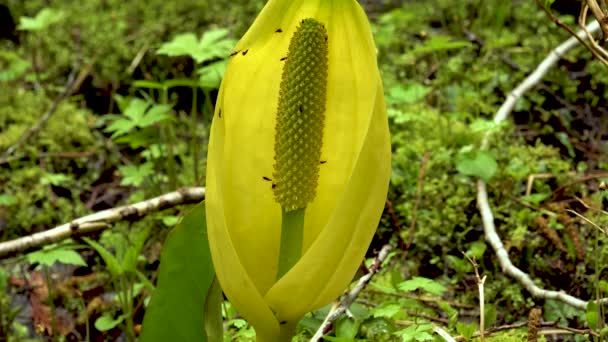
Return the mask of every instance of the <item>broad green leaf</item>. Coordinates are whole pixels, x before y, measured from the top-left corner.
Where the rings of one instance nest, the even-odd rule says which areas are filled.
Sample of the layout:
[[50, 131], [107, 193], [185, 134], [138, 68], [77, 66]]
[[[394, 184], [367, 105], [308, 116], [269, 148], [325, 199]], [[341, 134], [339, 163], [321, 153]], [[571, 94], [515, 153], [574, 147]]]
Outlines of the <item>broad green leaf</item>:
[[462, 153], [457, 157], [456, 166], [457, 170], [462, 174], [469, 176], [476, 176], [487, 182], [495, 173], [497, 169], [497, 162], [490, 154], [484, 151], [476, 151], [478, 152]]
[[114, 318], [111, 314], [107, 313], [105, 313], [97, 319], [94, 324], [95, 328], [100, 331], [107, 331], [112, 329], [122, 322], [125, 318], [124, 314], [116, 318]]
[[32, 264], [38, 264], [46, 266], [51, 266], [57, 262], [68, 265], [87, 266], [86, 262], [84, 260], [79, 253], [73, 250], [64, 248], [57, 248], [55, 249], [41, 250], [30, 253], [25, 256], [27, 261]]
[[206, 335], [209, 341], [223, 341], [223, 328], [222, 309], [221, 305], [223, 301], [222, 289], [217, 279], [214, 275], [214, 279], [206, 297], [203, 318]]
[[116, 257], [100, 244], [86, 237], [83, 237], [83, 240], [89, 244], [92, 248], [96, 250], [97, 252], [102, 258], [106, 264], [107, 269], [113, 277], [119, 276], [123, 271]]
[[161, 254], [161, 262], [157, 286], [144, 317], [142, 334], [139, 340], [141, 342], [193, 341], [207, 341], [204, 325], [204, 310], [206, 297], [211, 288], [214, 277], [214, 272], [206, 235], [205, 210], [204, 204], [201, 203], [188, 212], [181, 221], [171, 232], [167, 238]]
[[62, 11], [56, 10], [49, 8], [44, 8], [34, 17], [28, 17], [24, 16], [20, 18], [20, 22], [17, 28], [18, 30], [37, 31], [45, 30], [51, 25], [60, 21], [64, 18], [64, 14]]
[[404, 281], [398, 285], [398, 289], [402, 291], [409, 292], [420, 289], [432, 294], [440, 296], [448, 289], [442, 285], [434, 280], [422, 277], [413, 277], [412, 279]]

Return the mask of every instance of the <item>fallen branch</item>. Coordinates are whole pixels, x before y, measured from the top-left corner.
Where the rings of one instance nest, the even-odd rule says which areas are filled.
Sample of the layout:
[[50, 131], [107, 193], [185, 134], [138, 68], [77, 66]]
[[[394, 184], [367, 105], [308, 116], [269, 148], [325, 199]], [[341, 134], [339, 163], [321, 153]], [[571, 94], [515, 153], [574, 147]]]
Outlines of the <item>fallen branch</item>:
[[[533, 297], [558, 300], [573, 307], [584, 310], [588, 302], [569, 295], [562, 291], [558, 291], [546, 290], [539, 287], [534, 283], [530, 276], [515, 266], [511, 261], [503, 243], [497, 233], [494, 221], [494, 217], [488, 199], [486, 184], [483, 180], [477, 179], [477, 204], [482, 220], [485, 237], [488, 242], [492, 247], [497, 257], [503, 272], [515, 279], [530, 292]], [[528, 77], [509, 94], [506, 100], [497, 112], [494, 118], [494, 122], [498, 124], [505, 120], [512, 111], [517, 100], [527, 91], [540, 82], [549, 69], [554, 66], [559, 59], [568, 51], [577, 45], [577, 40], [583, 40], [587, 39], [585, 32], [579, 31], [576, 37], [572, 37], [567, 40], [549, 53], [549, 54]], [[594, 22], [587, 27], [587, 31], [595, 31], [599, 29], [597, 22]], [[482, 143], [482, 148], [487, 148], [489, 137], [491, 133], [486, 133]]]
[[41, 232], [0, 243], [0, 257], [5, 257], [39, 248], [45, 245], [63, 240], [73, 236], [79, 236], [110, 227], [111, 223], [128, 220], [137, 220], [148, 214], [183, 204], [197, 203], [203, 200], [205, 195], [205, 188], [199, 187], [185, 188], [144, 201], [133, 204], [105, 210], [79, 218], [51, 229]]
[[[577, 39], [583, 40], [587, 39], [585, 32], [581, 30], [576, 34], [577, 36], [568, 39], [556, 48], [549, 52], [549, 54], [528, 77], [513, 90], [508, 95], [506, 100], [497, 112], [494, 118], [494, 123], [499, 123], [505, 120], [507, 116], [511, 113], [517, 101], [522, 95], [541, 81], [544, 76], [559, 60], [563, 55], [576, 46], [578, 42]], [[594, 32], [600, 29], [597, 22], [593, 22], [586, 28], [590, 32]], [[487, 144], [487, 134], [485, 139], [483, 144]]]
[[335, 304], [330, 311], [321, 325], [313, 336], [310, 341], [315, 342], [321, 341], [324, 335], [328, 333], [331, 329], [332, 323], [342, 316], [355, 300], [361, 291], [365, 288], [372, 278], [379, 270], [382, 264], [393, 247], [387, 244], [383, 246], [369, 269], [369, 272], [360, 278], [354, 288], [340, 299], [339, 303]]

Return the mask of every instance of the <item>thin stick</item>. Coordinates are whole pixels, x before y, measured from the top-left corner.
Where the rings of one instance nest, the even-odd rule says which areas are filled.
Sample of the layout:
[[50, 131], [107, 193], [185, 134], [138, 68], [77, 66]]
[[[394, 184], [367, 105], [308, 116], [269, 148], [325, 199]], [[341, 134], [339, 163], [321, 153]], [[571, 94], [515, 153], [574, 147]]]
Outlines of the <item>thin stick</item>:
[[[576, 37], [571, 37], [556, 48], [549, 52], [549, 54], [528, 77], [513, 90], [508, 95], [506, 100], [497, 112], [494, 118], [494, 123], [499, 123], [505, 120], [507, 116], [511, 113], [517, 101], [522, 95], [541, 81], [544, 76], [559, 60], [566, 53], [577, 45], [577, 39], [583, 40], [587, 39], [585, 34], [582, 30], [576, 33]], [[587, 26], [587, 30], [590, 32], [595, 32], [600, 28], [596, 21]], [[487, 144], [487, 139], [484, 139], [484, 148]]]
[[[530, 276], [515, 266], [511, 261], [505, 247], [497, 233], [494, 221], [494, 217], [488, 199], [486, 184], [483, 180], [477, 179], [477, 203], [483, 223], [485, 238], [492, 247], [498, 259], [500, 265], [504, 273], [512, 277], [528, 290], [533, 297], [558, 300], [566, 304], [582, 310], [586, 308], [587, 302], [561, 291], [546, 290], [539, 287], [534, 283]], [[549, 69], [568, 51], [577, 45], [577, 40], [584, 41], [586, 37], [584, 32], [579, 31], [576, 38], [572, 37], [567, 40], [549, 53], [549, 54], [528, 77], [509, 94], [506, 100], [497, 112], [493, 121], [498, 124], [505, 120], [512, 111], [517, 100], [527, 91], [540, 82]], [[482, 144], [482, 149], [487, 148], [491, 132], [487, 132], [484, 137]], [[600, 28], [596, 21], [586, 27], [590, 31], [595, 31]], [[599, 302], [606, 302], [605, 298]]]
[[487, 277], [484, 275], [482, 278], [479, 273], [479, 268], [474, 258], [469, 257], [466, 253], [465, 256], [473, 266], [478, 287], [479, 297], [480, 319], [479, 317], [480, 323], [479, 328], [480, 334], [480, 338], [481, 342], [485, 342], [484, 330], [485, 332], [485, 306], [484, 285]]
[[331, 326], [334, 321], [341, 317], [355, 300], [359, 294], [367, 285], [375, 274], [379, 271], [383, 261], [384, 261], [393, 247], [389, 245], [384, 245], [375, 259], [369, 270], [369, 272], [360, 278], [354, 288], [347, 294], [342, 297], [339, 302], [334, 305], [319, 328], [313, 336], [310, 341], [315, 342], [321, 341], [324, 335], [328, 333], [331, 329]]
[[[541, 7], [554, 23], [566, 30], [569, 34], [573, 36], [572, 38], [577, 39], [586, 49], [592, 53], [594, 57], [601, 61], [605, 66], [608, 62], [587, 42], [586, 38], [580, 33], [586, 33], [580, 31], [576, 33], [566, 24], [556, 17], [553, 13], [540, 3], [540, 0], [535, 0], [539, 7]], [[589, 32], [594, 32], [599, 29], [599, 23], [596, 21], [594, 21], [586, 27]]]
[[110, 223], [126, 220], [134, 220], [139, 219], [148, 214], [183, 204], [197, 203], [203, 200], [205, 195], [205, 189], [201, 187], [196, 187], [192, 188], [185, 188], [144, 201], [129, 205], [113, 208], [82, 217], [48, 230], [19, 238], [13, 240], [0, 243], [0, 257], [6, 257], [27, 251], [39, 248], [45, 245], [63, 240], [73, 236], [86, 234], [110, 227]]

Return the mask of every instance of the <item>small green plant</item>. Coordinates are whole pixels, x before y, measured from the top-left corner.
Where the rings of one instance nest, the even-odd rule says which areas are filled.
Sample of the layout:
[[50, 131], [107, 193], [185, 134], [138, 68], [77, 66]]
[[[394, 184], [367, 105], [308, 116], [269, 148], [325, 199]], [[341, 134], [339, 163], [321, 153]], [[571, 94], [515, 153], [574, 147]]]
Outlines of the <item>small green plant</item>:
[[57, 263], [79, 266], [86, 266], [86, 263], [79, 253], [74, 250], [79, 246], [77, 246], [68, 242], [67, 244], [51, 245], [40, 250], [30, 253], [25, 256], [25, 260], [29, 263], [37, 267], [42, 269], [48, 293], [48, 305], [50, 309], [52, 337], [53, 341], [58, 341], [59, 336], [57, 336], [57, 319], [55, 303], [55, 298], [56, 294], [54, 288], [55, 288], [53, 280], [50, 274], [50, 267]]
[[108, 331], [121, 324], [130, 342], [131, 341], [136, 341], [136, 337], [133, 319], [135, 306], [134, 301], [144, 287], [148, 287], [151, 291], [153, 287], [146, 277], [138, 269], [138, 261], [145, 242], [149, 234], [150, 229], [144, 229], [138, 232], [130, 234], [125, 237], [119, 234], [115, 234], [113, 241], [114, 253], [99, 243], [87, 238], [83, 238], [101, 257], [112, 280], [113, 287], [116, 291], [116, 295], [120, 308], [120, 313], [111, 312], [104, 312], [102, 316], [95, 321], [95, 327], [100, 331]]

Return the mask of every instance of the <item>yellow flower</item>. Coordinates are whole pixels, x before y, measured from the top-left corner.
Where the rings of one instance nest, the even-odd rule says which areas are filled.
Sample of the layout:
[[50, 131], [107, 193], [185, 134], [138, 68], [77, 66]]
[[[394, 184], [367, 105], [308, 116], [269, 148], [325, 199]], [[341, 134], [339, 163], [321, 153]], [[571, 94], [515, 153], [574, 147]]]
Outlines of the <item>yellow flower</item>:
[[[382, 85], [376, 61], [376, 50], [366, 16], [355, 0], [270, 0], [233, 51], [221, 86], [212, 126], [208, 153], [206, 206], [209, 241], [215, 269], [224, 292], [242, 316], [255, 328], [258, 341], [288, 341], [297, 322], [304, 314], [327, 304], [339, 296], [349, 284], [362, 260], [375, 231], [384, 205], [390, 174], [390, 143]], [[290, 181], [277, 182], [284, 159], [276, 155], [277, 121], [280, 92], [286, 98], [282, 77], [287, 60], [292, 38], [305, 19], [324, 26], [325, 31], [312, 30], [326, 35], [327, 68], [325, 78], [319, 78], [325, 87], [315, 98], [321, 101], [316, 108], [324, 108], [320, 126], [320, 157], [313, 151], [319, 163], [315, 176], [308, 182], [314, 187], [306, 194], [309, 198], [305, 204], [278, 204], [283, 195], [274, 193], [275, 188], [289, 186]], [[284, 274], [278, 271], [282, 221], [286, 212], [298, 207], [304, 215], [301, 255]], [[298, 82], [291, 82], [291, 87], [299, 87]]]

